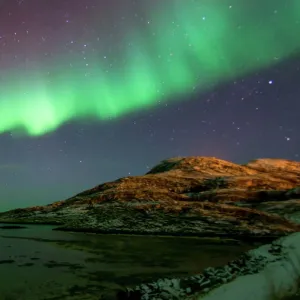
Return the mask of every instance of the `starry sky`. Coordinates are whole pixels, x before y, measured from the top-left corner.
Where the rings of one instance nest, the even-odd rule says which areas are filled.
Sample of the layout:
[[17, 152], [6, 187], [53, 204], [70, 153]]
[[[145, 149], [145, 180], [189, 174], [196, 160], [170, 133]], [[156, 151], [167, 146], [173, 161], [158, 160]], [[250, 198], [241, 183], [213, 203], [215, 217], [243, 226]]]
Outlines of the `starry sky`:
[[142, 175], [164, 158], [195, 155], [213, 156], [239, 163], [245, 163], [252, 159], [266, 157], [300, 160], [300, 37], [300, 0], [213, 0], [40, 0], [0, 0], [0, 211], [20, 207], [45, 204], [64, 199], [98, 184], [125, 176]]

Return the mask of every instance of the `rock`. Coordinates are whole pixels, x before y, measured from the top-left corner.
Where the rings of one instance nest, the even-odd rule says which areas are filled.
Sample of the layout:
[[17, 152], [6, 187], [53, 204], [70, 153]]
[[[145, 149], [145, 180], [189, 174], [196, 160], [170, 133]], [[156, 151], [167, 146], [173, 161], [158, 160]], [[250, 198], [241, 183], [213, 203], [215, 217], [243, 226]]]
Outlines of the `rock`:
[[[201, 274], [179, 279], [161, 279], [148, 285], [156, 288], [142, 290], [139, 285], [117, 299], [126, 300], [134, 299], [138, 300], [147, 299], [190, 299], [217, 300], [228, 299], [251, 300], [262, 300], [281, 299], [296, 294], [298, 290], [298, 285], [300, 278], [300, 233], [295, 233], [285, 237], [281, 238], [275, 241], [271, 244], [264, 245], [245, 253], [237, 259], [222, 267], [212, 268], [208, 268]], [[175, 280], [177, 284], [172, 286], [168, 283]], [[136, 291], [141, 291], [138, 297], [136, 297]]]
[[229, 299], [252, 300], [287, 299], [287, 297], [295, 295], [298, 291], [299, 287], [300, 273], [300, 233], [295, 233], [278, 240], [269, 245], [265, 245], [253, 250], [249, 251], [250, 259], [254, 260], [256, 257], [261, 263], [260, 268], [251, 272], [240, 274], [233, 280], [227, 284], [222, 285], [211, 290], [208, 294], [204, 295], [199, 294], [194, 299], [212, 300]]
[[0, 260], [0, 264], [10, 264], [15, 263], [15, 260], [10, 259], [8, 260]]
[[39, 206], [13, 210], [0, 214], [0, 222], [45, 223], [60, 224], [59, 230], [81, 231], [85, 232], [125, 234], [141, 234], [232, 237], [236, 239], [253, 239], [262, 238], [273, 239], [300, 230], [300, 162], [278, 159], [259, 159], [244, 165], [240, 165], [213, 157], [184, 157], [165, 160], [150, 170], [147, 175], [121, 178], [115, 181], [102, 184], [74, 196], [64, 201], [59, 201], [46, 206]]
[[7, 225], [3, 226], [0, 226], [0, 229], [21, 229], [28, 228], [24, 226], [12, 225]]

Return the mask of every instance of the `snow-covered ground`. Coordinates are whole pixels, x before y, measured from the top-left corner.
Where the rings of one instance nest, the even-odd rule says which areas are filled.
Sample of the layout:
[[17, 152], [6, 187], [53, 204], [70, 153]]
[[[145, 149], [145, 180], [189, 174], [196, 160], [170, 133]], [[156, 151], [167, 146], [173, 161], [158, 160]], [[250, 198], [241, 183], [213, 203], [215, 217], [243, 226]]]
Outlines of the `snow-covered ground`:
[[261, 259], [265, 260], [265, 267], [257, 273], [240, 276], [230, 282], [220, 286], [204, 296], [199, 296], [195, 299], [212, 300], [230, 299], [249, 300], [266, 300], [283, 299], [296, 293], [299, 287], [300, 277], [300, 233], [295, 233], [278, 240], [271, 245], [265, 245], [250, 251], [252, 257], [261, 257]]
[[230, 262], [223, 267], [211, 268], [207, 268], [200, 274], [184, 278], [163, 279], [147, 284], [143, 284], [132, 289], [128, 289], [122, 292], [122, 299], [140, 299], [145, 300], [156, 299], [183, 300], [181, 299], [200, 300], [221, 300], [225, 299], [236, 300], [274, 300], [285, 299], [296, 294], [299, 289], [300, 277], [300, 233], [295, 233], [288, 236], [276, 240], [270, 244], [264, 245], [245, 253], [235, 260]]

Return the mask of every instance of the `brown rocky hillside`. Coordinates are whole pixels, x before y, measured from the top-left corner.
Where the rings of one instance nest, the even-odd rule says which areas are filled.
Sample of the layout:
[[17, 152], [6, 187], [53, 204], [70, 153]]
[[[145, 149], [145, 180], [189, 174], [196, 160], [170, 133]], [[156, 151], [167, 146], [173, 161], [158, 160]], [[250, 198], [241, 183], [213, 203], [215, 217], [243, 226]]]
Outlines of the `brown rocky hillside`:
[[259, 159], [244, 165], [240, 165], [212, 157], [184, 157], [164, 160], [143, 176], [127, 177], [99, 185], [64, 201], [60, 201], [46, 206], [40, 206], [14, 210], [0, 214], [0, 221], [11, 222], [32, 222], [37, 223], [54, 222], [61, 225], [60, 229], [115, 233], [164, 234], [210, 236], [214, 235], [253, 236], [276, 236], [300, 230], [300, 176], [300, 162], [278, 159]]

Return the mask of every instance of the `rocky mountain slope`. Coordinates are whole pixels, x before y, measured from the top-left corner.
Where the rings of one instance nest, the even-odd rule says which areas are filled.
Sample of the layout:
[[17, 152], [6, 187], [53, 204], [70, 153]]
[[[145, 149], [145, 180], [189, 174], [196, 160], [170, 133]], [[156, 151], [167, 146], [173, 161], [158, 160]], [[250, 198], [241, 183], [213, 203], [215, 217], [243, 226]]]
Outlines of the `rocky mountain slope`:
[[70, 230], [106, 233], [157, 234], [174, 235], [223, 236], [255, 237], [260, 236], [279, 236], [298, 231], [300, 227], [300, 162], [278, 159], [259, 159], [244, 165], [240, 165], [212, 157], [183, 157], [164, 160], [143, 176], [127, 177], [99, 185], [64, 201], [60, 201], [46, 206], [39, 206], [5, 212], [0, 214], [0, 222], [11, 222], [54, 223], [60, 225], [59, 230]]

